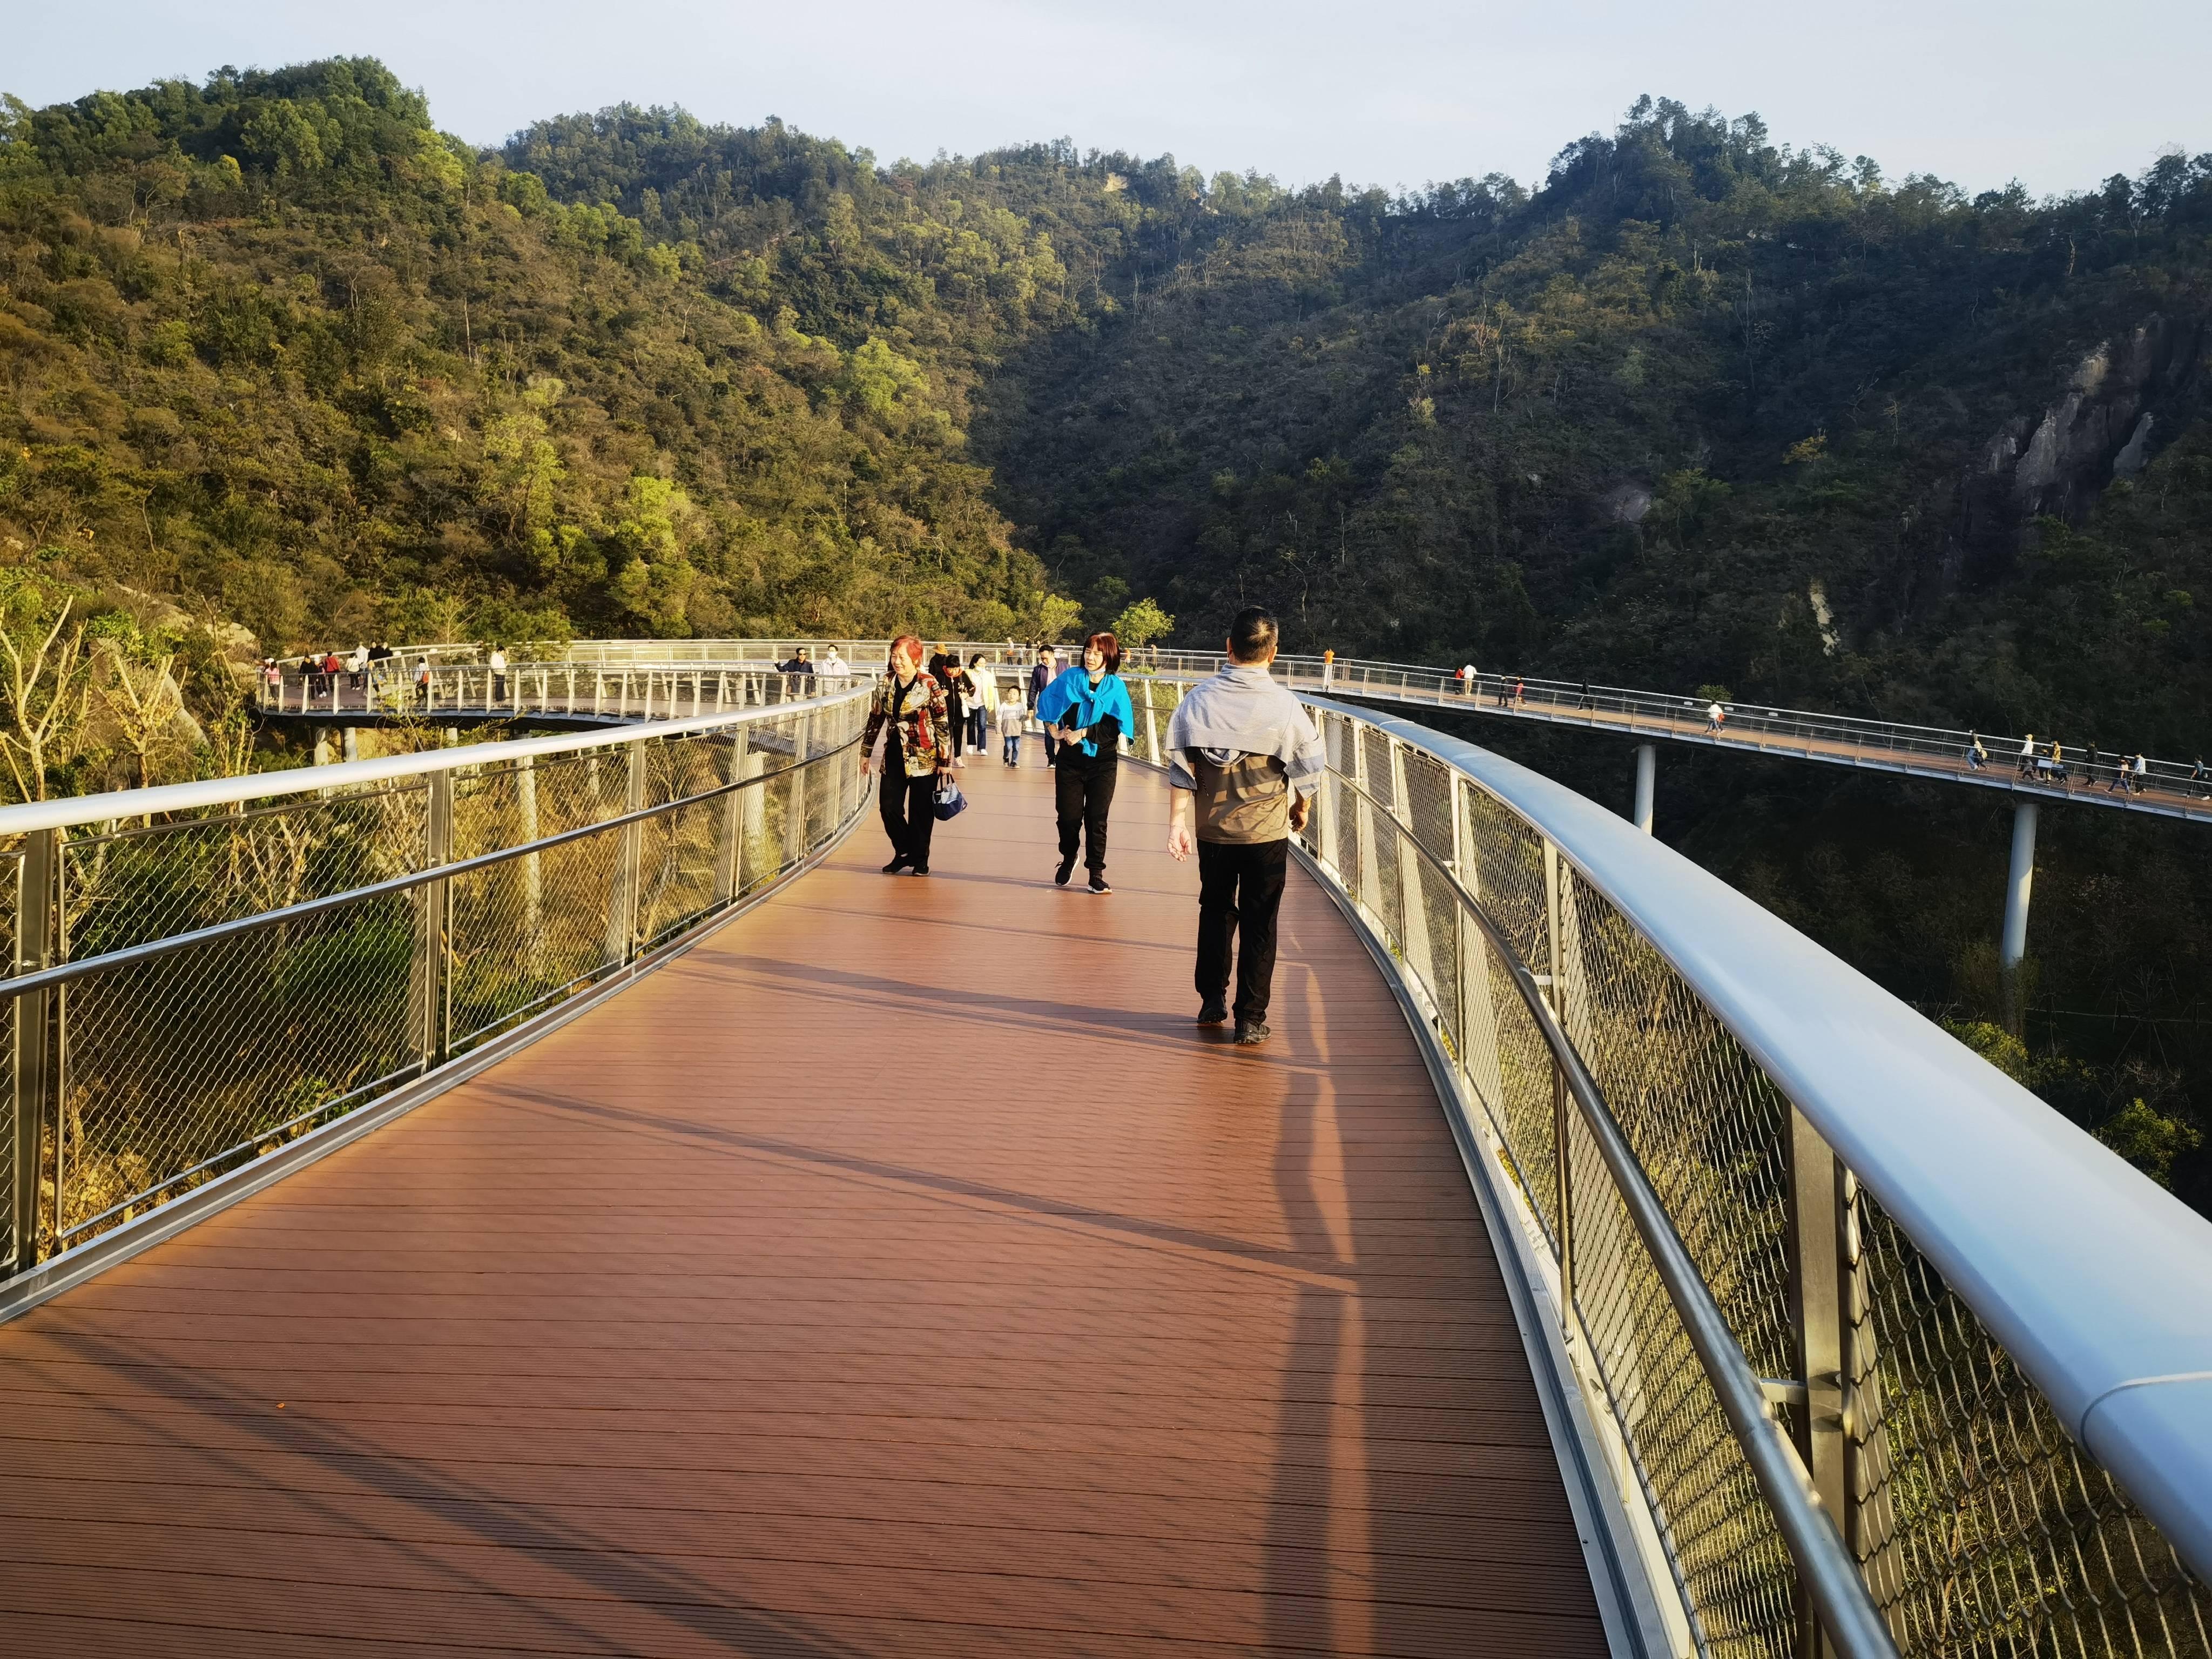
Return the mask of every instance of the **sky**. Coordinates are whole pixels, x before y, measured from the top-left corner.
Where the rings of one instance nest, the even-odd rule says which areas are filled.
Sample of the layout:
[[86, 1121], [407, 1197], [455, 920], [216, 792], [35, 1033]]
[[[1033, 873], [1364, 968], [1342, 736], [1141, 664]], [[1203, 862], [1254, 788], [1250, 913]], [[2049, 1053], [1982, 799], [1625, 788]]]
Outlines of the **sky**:
[[1330, 177], [1392, 189], [1496, 171], [1533, 184], [1566, 142], [1612, 126], [1641, 93], [1765, 118], [1774, 140], [1873, 156], [1890, 176], [1931, 172], [1976, 192], [2017, 179], [2039, 196], [2087, 188], [2117, 172], [2137, 174], [2163, 150], [2212, 151], [2212, 3], [2199, 0], [1866, 0], [1842, 8], [1651, 0], [1127, 0], [1078, 6], [1037, 0], [392, 0], [340, 8], [323, 0], [101, 0], [96, 8], [0, 0], [0, 88], [35, 106], [231, 65], [265, 67], [336, 54], [377, 56], [427, 95], [441, 127], [488, 145], [538, 117], [628, 102], [680, 105], [706, 120], [750, 125], [770, 115], [890, 161], [1066, 137], [1081, 147], [1175, 156], [1206, 172], [1258, 170], [1293, 185]]

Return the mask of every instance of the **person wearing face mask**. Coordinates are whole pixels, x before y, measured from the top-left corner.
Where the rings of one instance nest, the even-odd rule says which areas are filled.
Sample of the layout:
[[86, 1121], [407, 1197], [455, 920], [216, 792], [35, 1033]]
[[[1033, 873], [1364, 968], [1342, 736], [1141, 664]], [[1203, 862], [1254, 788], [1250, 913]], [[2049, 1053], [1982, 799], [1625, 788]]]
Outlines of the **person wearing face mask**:
[[1102, 896], [1112, 892], [1104, 873], [1108, 816], [1117, 781], [1121, 738], [1134, 727], [1133, 708], [1125, 684], [1118, 675], [1121, 651], [1115, 634], [1101, 631], [1086, 639], [1081, 665], [1069, 668], [1052, 681], [1038, 698], [1036, 713], [1049, 732], [1058, 727], [1055, 788], [1060, 860], [1054, 878], [1055, 884], [1067, 885], [1080, 845], [1085, 853], [1091, 892]]
[[860, 770], [866, 775], [878, 732], [888, 732], [878, 805], [894, 857], [882, 868], [887, 875], [910, 869], [915, 875], [927, 876], [935, 819], [934, 798], [938, 778], [949, 775], [952, 763], [952, 732], [945, 691], [921, 666], [924, 649], [916, 637], [903, 635], [893, 641], [888, 669], [873, 694], [860, 744]]

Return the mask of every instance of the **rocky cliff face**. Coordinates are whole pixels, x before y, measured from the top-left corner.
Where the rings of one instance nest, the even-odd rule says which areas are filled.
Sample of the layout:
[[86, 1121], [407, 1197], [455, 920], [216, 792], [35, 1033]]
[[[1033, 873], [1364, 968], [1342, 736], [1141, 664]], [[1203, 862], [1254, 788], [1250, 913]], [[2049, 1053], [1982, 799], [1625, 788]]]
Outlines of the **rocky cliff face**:
[[2063, 396], [2039, 415], [2019, 415], [1996, 432], [1985, 447], [1978, 489], [1984, 513], [2023, 526], [2044, 514], [2076, 520], [2087, 513], [2107, 483], [2141, 471], [2158, 446], [2160, 434], [2179, 431], [2180, 409], [2202, 395], [2206, 378], [2206, 323], [2153, 315], [2125, 336], [2103, 341], [2080, 361]]

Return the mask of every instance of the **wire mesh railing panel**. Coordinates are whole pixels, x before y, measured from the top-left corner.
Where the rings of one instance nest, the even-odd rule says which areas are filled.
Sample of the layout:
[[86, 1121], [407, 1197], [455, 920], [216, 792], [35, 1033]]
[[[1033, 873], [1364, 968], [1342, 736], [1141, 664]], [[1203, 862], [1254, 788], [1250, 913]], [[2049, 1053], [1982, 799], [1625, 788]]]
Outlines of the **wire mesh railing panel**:
[[64, 1066], [57, 1116], [47, 1123], [42, 1155], [56, 1194], [47, 1243], [65, 1245], [293, 1137], [417, 1064], [408, 1019], [417, 937], [415, 907], [403, 896], [385, 896], [92, 973], [68, 983], [61, 993]]
[[1850, 1218], [1856, 1253], [1848, 1360], [1858, 1521], [1849, 1540], [1907, 1654], [1989, 1656], [1990, 1659], [2075, 1654], [2203, 1659], [2212, 1652], [2212, 1593], [2183, 1567], [2162, 1537], [2068, 1436], [2047, 1401], [1869, 1194], [1852, 1182]]
[[[1563, 1109], [1555, 1056], [1525, 998], [1543, 998], [1742, 1356], [1802, 1446], [1813, 1411], [1810, 1380], [1799, 1376], [1808, 1304], [1792, 1262], [1792, 1139], [1805, 1126], [1745, 1047], [1626, 916], [1564, 857], [1549, 869], [1544, 835], [1470, 777], [1358, 718], [1319, 711], [1330, 775], [1304, 838], [1426, 998], [1468, 1091], [1497, 1138], [1505, 1170], [1573, 1296], [1570, 1340], [1598, 1408], [1618, 1431], [1696, 1646], [1705, 1654], [1776, 1659], [1801, 1651], [1803, 1603], [1797, 1568], [1710, 1372], [1579, 1109]], [[2212, 1600], [2150, 1522], [2072, 1440], [2039, 1393], [1847, 1170], [1837, 1170], [1843, 1307], [1829, 1313], [1842, 1340], [1846, 1496], [1840, 1528], [1902, 1652], [1917, 1659], [2211, 1658]], [[1559, 1133], [1566, 1123], [1570, 1224], [1562, 1225]]]
[[[46, 978], [17, 976], [10, 1006], [37, 1023], [40, 1040], [18, 1057], [12, 1018], [0, 1040], [14, 1083], [0, 1143], [0, 1262], [11, 1273], [118, 1226], [373, 1100], [587, 988], [738, 900], [764, 890], [843, 832], [865, 802], [848, 780], [861, 697], [697, 730], [399, 757], [396, 781], [323, 791], [293, 773], [270, 795], [167, 818], [33, 830], [0, 855], [11, 876], [36, 849], [46, 870]], [[653, 693], [663, 710], [708, 700], [708, 676], [658, 673]], [[509, 689], [539, 696], [550, 678], [522, 672]], [[32, 1154], [16, 1169], [18, 1129]]]
[[613, 829], [451, 878], [444, 884], [449, 911], [445, 1020], [447, 1048], [457, 1054], [545, 1007], [620, 964], [623, 953], [610, 945], [607, 896], [616, 886], [623, 854], [621, 829]]
[[411, 782], [330, 797], [292, 799], [240, 812], [72, 834], [61, 842], [64, 960], [78, 960], [338, 893], [425, 866], [425, 788]]

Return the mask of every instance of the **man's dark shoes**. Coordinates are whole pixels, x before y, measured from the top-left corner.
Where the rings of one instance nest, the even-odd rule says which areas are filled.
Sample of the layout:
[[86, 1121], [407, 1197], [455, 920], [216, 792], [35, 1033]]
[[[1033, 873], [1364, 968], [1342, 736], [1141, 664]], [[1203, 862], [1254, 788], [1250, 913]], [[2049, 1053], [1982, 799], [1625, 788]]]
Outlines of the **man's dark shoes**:
[[1265, 1042], [1271, 1033], [1269, 1026], [1263, 1020], [1247, 1020], [1240, 1018], [1237, 1022], [1234, 1040], [1237, 1045], [1256, 1047]]
[[919, 877], [927, 877], [931, 873], [929, 866], [926, 864], [919, 864], [911, 866], [911, 874]]
[[1228, 1011], [1223, 1004], [1217, 1002], [1208, 1002], [1203, 1005], [1195, 1022], [1201, 1026], [1218, 1026], [1225, 1023], [1228, 1018]]
[[1092, 894], [1103, 896], [1110, 894], [1113, 890], [1102, 872], [1092, 872], [1089, 878], [1089, 890]]
[[1071, 854], [1063, 858], [1056, 870], [1054, 879], [1056, 885], [1066, 886], [1069, 882], [1075, 860], [1074, 854]]
[[896, 873], [907, 867], [909, 861], [907, 855], [901, 854], [882, 866], [882, 872], [888, 874]]

